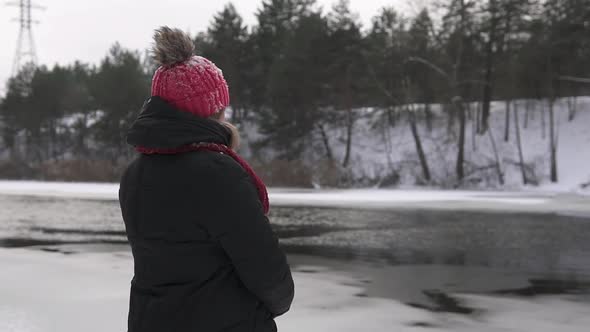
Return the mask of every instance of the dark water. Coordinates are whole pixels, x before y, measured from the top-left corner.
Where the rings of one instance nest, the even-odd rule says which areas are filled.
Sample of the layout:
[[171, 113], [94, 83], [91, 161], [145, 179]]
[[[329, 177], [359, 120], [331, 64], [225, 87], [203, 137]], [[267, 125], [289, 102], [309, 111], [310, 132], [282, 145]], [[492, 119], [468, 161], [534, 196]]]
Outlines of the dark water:
[[[306, 265], [324, 265], [353, 274], [363, 283], [363, 276], [367, 276], [366, 291], [358, 296], [377, 296], [394, 297], [417, 306], [424, 306], [424, 299], [455, 312], [469, 313], [469, 308], [463, 308], [445, 294], [453, 292], [480, 292], [526, 296], [541, 294], [586, 293], [590, 283], [590, 218], [552, 214], [475, 212], [424, 210], [376, 210], [293, 207], [272, 207], [271, 220], [284, 248], [292, 257], [292, 263], [303, 268], [302, 272], [313, 273], [313, 269], [305, 270]], [[0, 195], [0, 247], [45, 246], [45, 250], [57, 250], [50, 245], [61, 244], [91, 243], [126, 244], [118, 203], [114, 201], [32, 197]]]

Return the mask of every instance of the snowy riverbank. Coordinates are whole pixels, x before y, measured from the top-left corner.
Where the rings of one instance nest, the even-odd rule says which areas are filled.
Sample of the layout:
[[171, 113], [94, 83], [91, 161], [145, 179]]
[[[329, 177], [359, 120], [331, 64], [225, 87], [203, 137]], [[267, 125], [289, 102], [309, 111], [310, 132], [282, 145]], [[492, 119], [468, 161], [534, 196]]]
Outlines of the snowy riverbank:
[[[448, 210], [482, 210], [523, 212], [590, 213], [590, 196], [581, 193], [539, 190], [517, 191], [481, 191], [418, 189], [361, 189], [339, 190], [320, 190], [275, 188], [270, 190], [270, 196], [271, 204], [277, 206], [351, 207], [362, 208], [424, 208]], [[119, 185], [112, 183], [79, 183], [24, 181], [0, 181], [0, 195], [15, 195], [60, 197], [115, 200], [117, 199]]]

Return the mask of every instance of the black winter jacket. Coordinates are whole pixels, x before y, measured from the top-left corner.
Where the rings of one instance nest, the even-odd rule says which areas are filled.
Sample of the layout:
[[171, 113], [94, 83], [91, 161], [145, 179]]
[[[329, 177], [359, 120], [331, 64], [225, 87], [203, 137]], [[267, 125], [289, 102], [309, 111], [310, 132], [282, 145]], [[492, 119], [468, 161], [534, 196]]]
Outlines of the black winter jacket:
[[[248, 332], [277, 331], [273, 318], [288, 311], [294, 296], [294, 287], [289, 266], [265, 215], [255, 187], [248, 174], [229, 156], [211, 151], [197, 151], [171, 155], [140, 155], [128, 168], [122, 178], [119, 195], [124, 222], [134, 258], [134, 275], [131, 285], [128, 325], [128, 332]], [[228, 145], [230, 138], [230, 132], [216, 121], [200, 118], [177, 110], [158, 97], [152, 97], [145, 104], [140, 115], [128, 133], [128, 143], [135, 146], [163, 149], [170, 149], [192, 143], [209, 142]]]

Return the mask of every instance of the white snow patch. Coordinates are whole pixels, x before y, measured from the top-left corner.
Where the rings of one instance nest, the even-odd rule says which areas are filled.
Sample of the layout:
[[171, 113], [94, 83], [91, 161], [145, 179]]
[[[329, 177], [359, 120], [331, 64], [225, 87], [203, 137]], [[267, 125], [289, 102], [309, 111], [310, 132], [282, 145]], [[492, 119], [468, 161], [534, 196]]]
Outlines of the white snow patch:
[[[352, 277], [339, 274], [326, 268], [315, 269], [316, 274], [293, 272], [296, 285], [296, 296], [291, 311], [276, 320], [281, 332], [347, 332], [366, 331], [370, 332], [401, 331], [423, 331], [422, 327], [411, 325], [418, 323], [432, 324], [430, 331], [474, 331], [489, 332], [512, 331], [555, 331], [578, 332], [586, 331], [590, 323], [590, 308], [589, 304], [558, 297], [527, 299], [492, 297], [477, 295], [460, 295], [461, 299], [469, 305], [481, 310], [480, 314], [469, 316], [435, 313], [413, 308], [393, 300], [354, 296], [363, 290]], [[0, 263], [2, 267], [0, 278], [0, 332], [97, 332], [126, 330], [129, 283], [132, 276], [132, 258], [128, 252], [61, 254], [25, 249], [0, 249]]]
[[[132, 260], [129, 254], [95, 253], [85, 253], [65, 256], [60, 254], [21, 249], [0, 249], [0, 262], [4, 270], [0, 276], [0, 297], [2, 301], [0, 308], [0, 332], [27, 332], [31, 331], [58, 332], [97, 332], [126, 330], [126, 320], [129, 288], [129, 282], [132, 276]], [[387, 327], [402, 325], [408, 320], [429, 319], [429, 314], [420, 310], [410, 308], [390, 300], [365, 298], [353, 296], [361, 290], [355, 287], [342, 284], [353, 282], [349, 278], [328, 272], [309, 274], [293, 272], [296, 285], [296, 299], [290, 312], [277, 320], [280, 331], [382, 331]]]
[[[318, 190], [270, 189], [270, 197], [273, 203], [279, 205], [344, 206], [349, 204], [362, 205], [383, 205], [399, 203], [420, 202], [484, 202], [529, 205], [537, 205], [546, 203], [547, 198], [541, 197], [526, 197], [526, 194], [518, 193], [483, 191], [418, 190], [355, 189], [345, 190]], [[119, 184], [110, 183], [84, 183], [25, 181], [0, 181], [0, 194], [45, 196], [60, 197], [116, 199], [118, 195]]]
[[0, 194], [13, 195], [22, 195], [43, 196], [60, 197], [83, 198], [108, 199], [116, 199], [118, 196], [119, 185], [112, 183], [85, 183], [63, 182], [22, 181], [6, 181], [0, 180]]
[[486, 202], [515, 204], [534, 205], [546, 203], [547, 198], [521, 197], [507, 197], [506, 193], [496, 192], [484, 192], [429, 190], [383, 190], [362, 190], [320, 191], [300, 193], [290, 192], [283, 193], [279, 192], [272, 193], [273, 203], [281, 205], [292, 205], [299, 204], [304, 205], [361, 204], [377, 204], [398, 203], [421, 202]]
[[[345, 208], [428, 208], [432, 209], [516, 211], [529, 212], [560, 212], [590, 214], [589, 196], [583, 196], [571, 193], [558, 194], [545, 191], [480, 191], [419, 189], [399, 189], [395, 190], [383, 189], [313, 190], [301, 189], [271, 188], [269, 192], [271, 206], [303, 206]], [[8, 181], [0, 180], [0, 194], [7, 195], [42, 196], [72, 198], [116, 200], [118, 196], [119, 185], [115, 183], [82, 183], [27, 181]]]

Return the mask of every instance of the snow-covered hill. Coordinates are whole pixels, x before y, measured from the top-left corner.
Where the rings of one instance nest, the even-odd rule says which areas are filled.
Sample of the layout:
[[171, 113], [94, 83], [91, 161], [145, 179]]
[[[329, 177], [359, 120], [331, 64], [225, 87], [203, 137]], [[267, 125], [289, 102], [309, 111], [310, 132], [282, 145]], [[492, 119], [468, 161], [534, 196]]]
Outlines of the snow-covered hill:
[[[567, 99], [560, 99], [554, 104], [557, 141], [558, 183], [549, 182], [550, 167], [549, 116], [547, 110], [547, 102], [539, 100], [529, 101], [528, 121], [525, 117], [525, 100], [515, 101], [513, 105], [518, 108], [524, 159], [530, 167], [531, 177], [543, 188], [560, 191], [583, 190], [583, 185], [590, 182], [590, 97], [579, 97], [577, 101], [577, 111], [573, 120], [569, 122]], [[415, 145], [407, 119], [402, 115], [394, 127], [386, 124], [384, 110], [365, 109], [356, 111], [358, 118], [354, 126], [350, 167], [345, 170], [358, 186], [381, 184], [399, 186], [412, 186], [424, 183]], [[433, 180], [426, 185], [434, 186], [451, 187], [456, 185], [455, 168], [457, 152], [458, 126], [454, 126], [449, 132], [447, 125], [447, 117], [436, 104], [432, 107], [434, 115], [432, 129], [428, 130], [423, 117], [418, 122], [418, 128]], [[461, 186], [485, 188], [500, 187], [496, 168], [492, 142], [489, 134], [480, 135], [476, 133], [475, 121], [468, 119], [466, 128], [465, 155], [467, 180]], [[498, 152], [505, 181], [504, 188], [517, 189], [523, 186], [520, 170], [513, 113], [510, 117], [510, 136], [508, 141], [504, 141], [505, 121], [505, 101], [492, 102], [490, 126]], [[341, 126], [327, 126], [328, 137], [335, 159], [341, 161], [345, 153], [345, 129]], [[324, 157], [325, 149], [319, 135], [313, 139], [313, 147], [305, 158], [311, 167]], [[246, 155], [251, 154], [248, 144], [261, 138], [253, 125], [245, 125], [241, 127], [245, 135], [246, 147], [243, 151]], [[325, 186], [320, 177], [316, 184]], [[268, 149], [264, 155], [273, 155]]]

